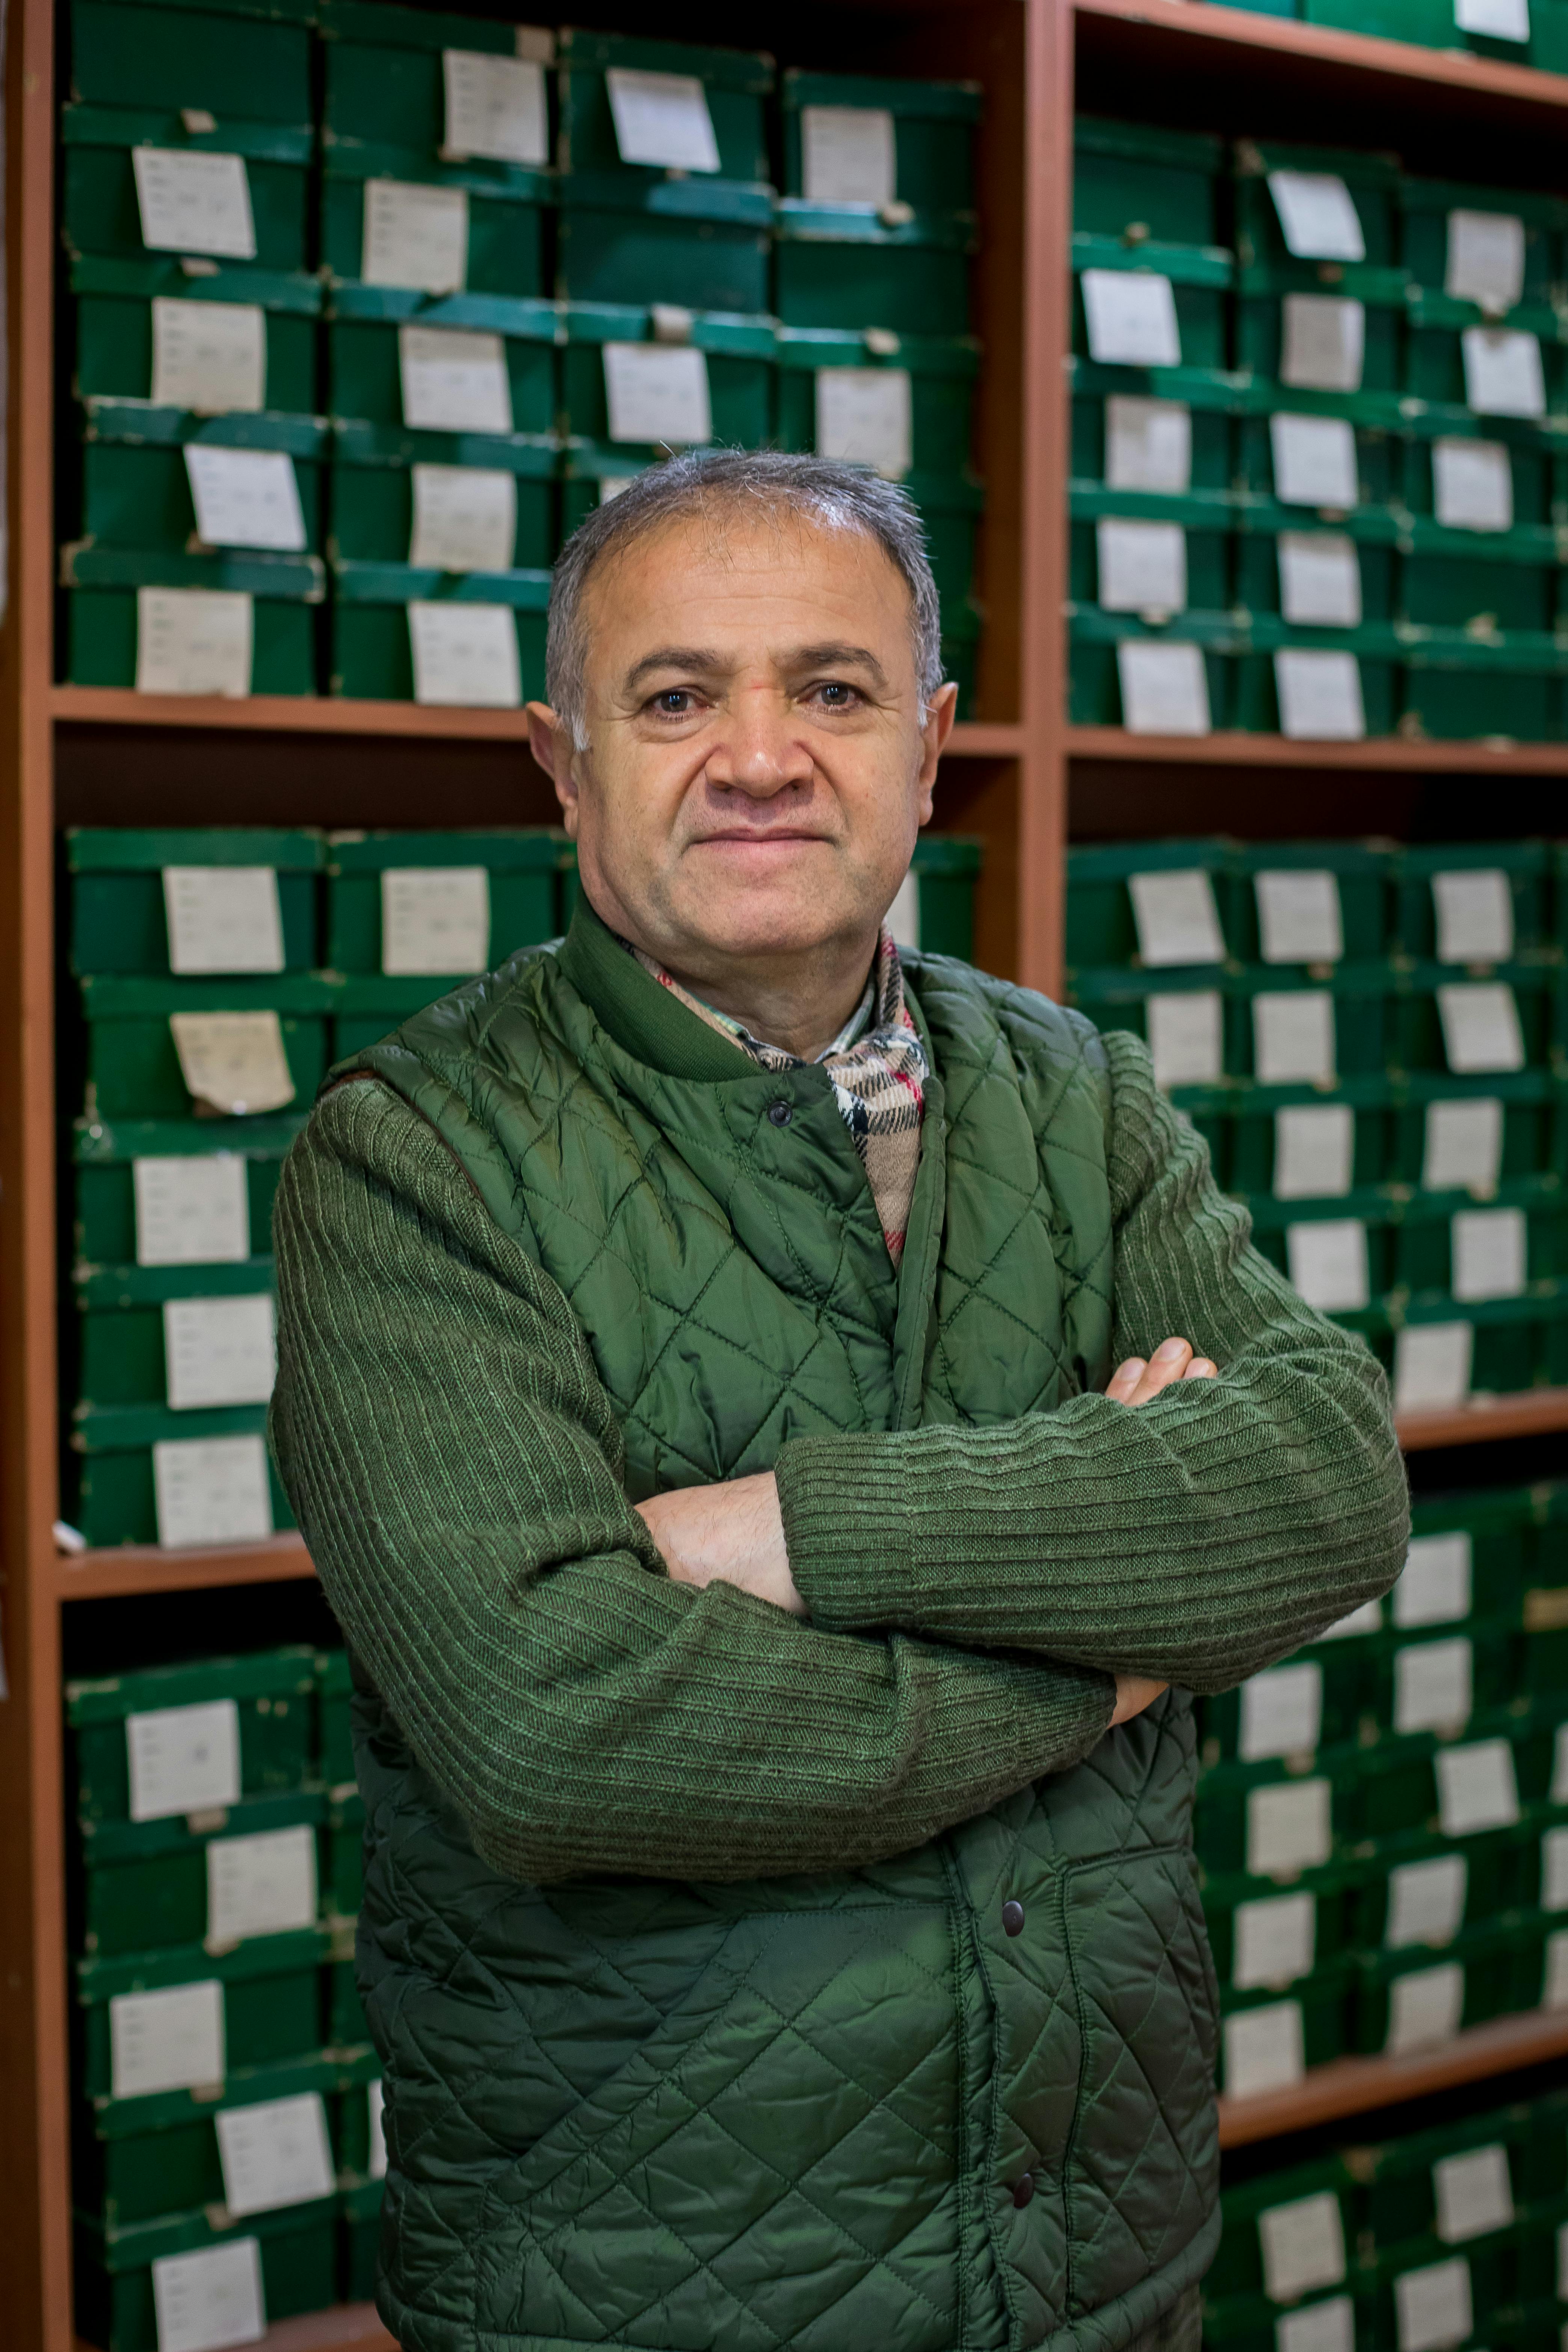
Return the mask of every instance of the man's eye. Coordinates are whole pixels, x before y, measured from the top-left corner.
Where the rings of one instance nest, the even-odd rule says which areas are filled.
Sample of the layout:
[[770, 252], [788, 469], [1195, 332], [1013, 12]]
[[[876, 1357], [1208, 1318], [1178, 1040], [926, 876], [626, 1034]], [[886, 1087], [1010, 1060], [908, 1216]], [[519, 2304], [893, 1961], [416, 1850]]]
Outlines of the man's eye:
[[689, 689], [668, 689], [655, 697], [652, 707], [658, 714], [675, 717], [689, 715], [693, 704], [693, 698]]
[[847, 709], [855, 707], [859, 698], [857, 689], [843, 681], [829, 681], [822, 684], [816, 690], [816, 696], [824, 706], [831, 709]]

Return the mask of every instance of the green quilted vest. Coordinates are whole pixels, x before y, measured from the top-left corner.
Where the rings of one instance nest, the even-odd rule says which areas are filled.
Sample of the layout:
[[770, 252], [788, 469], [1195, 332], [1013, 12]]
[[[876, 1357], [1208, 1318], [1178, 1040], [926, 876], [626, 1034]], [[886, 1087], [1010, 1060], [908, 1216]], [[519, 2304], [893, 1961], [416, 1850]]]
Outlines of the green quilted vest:
[[[383, 2225], [384, 2311], [406, 2352], [561, 2352], [609, 2344], [651, 2352], [1116, 2352], [1202, 2273], [1217, 2241], [1213, 1983], [1190, 1846], [1194, 1739], [1190, 1703], [1173, 1693], [1089, 1758], [924, 1847], [870, 1869], [741, 1885], [595, 1879], [534, 1891], [487, 1867], [372, 1692], [361, 1689], [356, 1744], [369, 1824], [359, 1972], [400, 2117]], [[901, 1275], [891, 1270], [863, 1172], [822, 1070], [761, 1071], [668, 998], [585, 912], [559, 952], [533, 951], [442, 1002], [360, 1059], [438, 1129], [498, 1221], [569, 1297], [625, 1432], [631, 1495], [765, 1468], [792, 1434], [1015, 1418], [1103, 1382], [1110, 1367], [1110, 1211], [1105, 1162], [1108, 1087], [1098, 1037], [1081, 1018], [947, 960], [910, 958], [910, 998], [933, 1062], [920, 1172]], [[1023, 1905], [1023, 1931], [1004, 1931], [1003, 1903]]]

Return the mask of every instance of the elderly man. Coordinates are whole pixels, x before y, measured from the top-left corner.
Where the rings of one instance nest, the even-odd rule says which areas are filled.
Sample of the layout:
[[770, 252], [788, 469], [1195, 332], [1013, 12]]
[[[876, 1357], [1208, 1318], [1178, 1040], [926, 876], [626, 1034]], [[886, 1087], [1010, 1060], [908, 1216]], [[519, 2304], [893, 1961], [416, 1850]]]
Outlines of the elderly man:
[[577, 845], [583, 898], [564, 942], [524, 950], [332, 1075], [284, 1174], [276, 1222], [282, 1331], [274, 1444], [300, 1524], [356, 1660], [358, 1764], [369, 1822], [359, 1973], [385, 2071], [388, 2154], [381, 2310], [405, 2351], [953, 2352], [1196, 2345], [1197, 2282], [1215, 2245], [1215, 1995], [1191, 1850], [1194, 1692], [1230, 1686], [1391, 1584], [1407, 1537], [1405, 1491], [1379, 1367], [1256, 1256], [1194, 1133], [1157, 1095], [1144, 1046], [950, 960], [900, 954], [882, 924], [926, 817], [955, 695], [940, 678], [936, 597], [913, 511], [897, 488], [816, 458], [724, 454], [671, 461], [590, 517], [560, 559], [552, 605], [549, 692], [530, 726]]

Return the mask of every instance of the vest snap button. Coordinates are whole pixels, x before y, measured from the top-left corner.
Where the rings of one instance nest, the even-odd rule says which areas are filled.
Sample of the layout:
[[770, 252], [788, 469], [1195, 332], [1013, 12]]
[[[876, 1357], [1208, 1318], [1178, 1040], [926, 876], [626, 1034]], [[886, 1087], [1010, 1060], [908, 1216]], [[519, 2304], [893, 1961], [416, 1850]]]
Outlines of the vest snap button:
[[1031, 2174], [1025, 2172], [1015, 2185], [1013, 2190], [1013, 2201], [1016, 2209], [1022, 2210], [1029, 2204], [1035, 2192], [1035, 2184]]
[[1017, 1937], [1023, 1931], [1026, 1916], [1024, 1907], [1016, 1899], [1005, 1901], [1002, 1907], [1002, 1922], [1005, 1934], [1010, 1937]]
[[769, 1104], [767, 1113], [769, 1120], [776, 1127], [786, 1127], [793, 1118], [793, 1107], [786, 1099], [777, 1098]]

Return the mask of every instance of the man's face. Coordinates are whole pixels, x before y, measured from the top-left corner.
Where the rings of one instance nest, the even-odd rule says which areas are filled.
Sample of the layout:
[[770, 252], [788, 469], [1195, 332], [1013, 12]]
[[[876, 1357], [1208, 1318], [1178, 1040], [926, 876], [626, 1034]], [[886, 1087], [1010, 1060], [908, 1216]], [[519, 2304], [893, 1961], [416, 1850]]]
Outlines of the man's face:
[[585, 592], [587, 751], [572, 754], [563, 734], [540, 736], [550, 717], [536, 707], [535, 746], [547, 751], [588, 895], [605, 919], [674, 971], [699, 981], [744, 960], [768, 962], [871, 940], [908, 867], [918, 828], [930, 815], [937, 756], [951, 723], [954, 689], [946, 688], [922, 720], [904, 581], [873, 541], [858, 530], [819, 529], [796, 518], [720, 517], [670, 525], [610, 562]]

